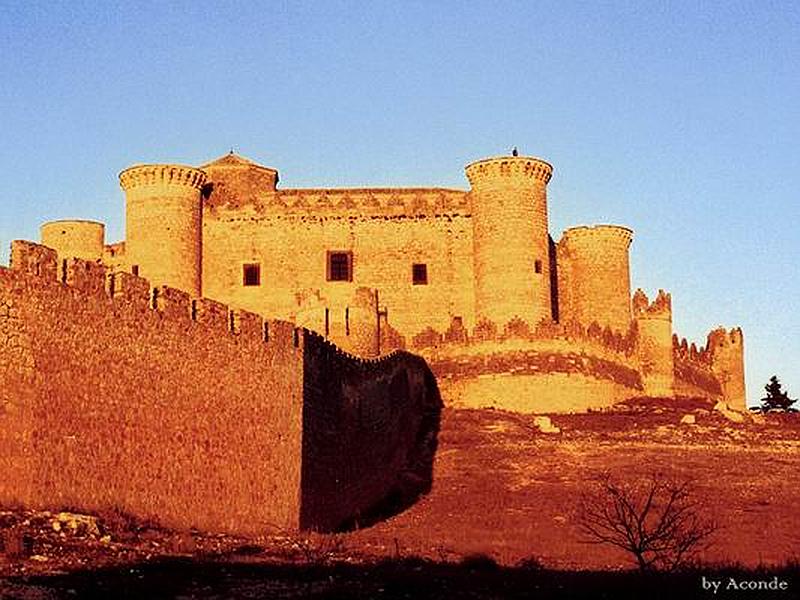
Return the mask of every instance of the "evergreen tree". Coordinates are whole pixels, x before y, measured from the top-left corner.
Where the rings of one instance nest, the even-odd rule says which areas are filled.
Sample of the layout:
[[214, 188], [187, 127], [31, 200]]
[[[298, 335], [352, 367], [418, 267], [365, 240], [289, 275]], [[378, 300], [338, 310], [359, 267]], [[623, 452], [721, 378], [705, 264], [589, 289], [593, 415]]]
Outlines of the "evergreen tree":
[[787, 392], [781, 390], [782, 386], [777, 377], [773, 375], [770, 379], [770, 382], [764, 387], [768, 395], [761, 399], [762, 405], [762, 410], [767, 411], [775, 409], [792, 410], [791, 406], [798, 400], [789, 398]]

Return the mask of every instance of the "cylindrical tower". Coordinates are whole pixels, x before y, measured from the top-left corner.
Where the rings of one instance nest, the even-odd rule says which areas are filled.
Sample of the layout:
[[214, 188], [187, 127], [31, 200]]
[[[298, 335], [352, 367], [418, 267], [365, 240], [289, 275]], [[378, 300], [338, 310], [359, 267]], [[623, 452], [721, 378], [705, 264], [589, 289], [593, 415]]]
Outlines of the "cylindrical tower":
[[152, 285], [169, 285], [199, 297], [201, 293], [201, 189], [207, 177], [202, 170], [182, 165], [138, 165], [122, 171], [119, 176], [121, 186], [126, 193], [126, 261], [131, 271], [149, 279]]
[[546, 186], [552, 175], [552, 165], [535, 157], [505, 156], [476, 161], [466, 167], [466, 173], [471, 185], [470, 199], [473, 229], [476, 317], [494, 322], [500, 329], [514, 317], [519, 317], [534, 326], [543, 319], [552, 320]]
[[674, 363], [672, 333], [671, 295], [660, 289], [655, 300], [650, 304], [646, 295], [639, 288], [633, 296], [633, 315], [636, 321], [638, 332], [638, 355], [644, 391], [647, 396], [668, 397], [673, 395]]
[[98, 222], [86, 220], [58, 220], [45, 223], [40, 227], [41, 243], [56, 250], [60, 259], [71, 258], [79, 258], [87, 260], [98, 260], [102, 259], [104, 248], [104, 225]]
[[594, 322], [623, 333], [628, 331], [631, 321], [629, 250], [633, 234], [630, 228], [612, 225], [597, 225], [592, 227], [582, 226], [566, 229], [559, 243], [559, 278], [562, 271], [568, 274], [568, 301], [562, 304], [559, 297], [560, 321], [574, 320], [586, 326]]
[[709, 333], [706, 346], [711, 356], [711, 368], [720, 383], [723, 393], [723, 398], [730, 407], [742, 411], [747, 411], [744, 369], [743, 334], [741, 328], [734, 328], [729, 332], [724, 328], [720, 327]]

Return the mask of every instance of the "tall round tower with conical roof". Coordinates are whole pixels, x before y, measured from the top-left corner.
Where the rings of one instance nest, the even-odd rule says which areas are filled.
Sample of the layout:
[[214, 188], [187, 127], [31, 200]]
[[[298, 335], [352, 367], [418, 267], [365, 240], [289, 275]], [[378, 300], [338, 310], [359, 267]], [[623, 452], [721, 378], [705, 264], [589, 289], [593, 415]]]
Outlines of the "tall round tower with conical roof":
[[552, 320], [547, 201], [546, 187], [552, 175], [552, 165], [538, 158], [525, 156], [503, 156], [476, 161], [466, 166], [466, 174], [471, 185], [470, 200], [473, 228], [476, 317], [478, 321], [487, 319], [495, 323], [500, 329], [514, 317], [519, 317], [533, 326], [543, 319]]
[[195, 296], [201, 296], [201, 262], [202, 206], [201, 191], [207, 176], [202, 170], [187, 166], [166, 164], [137, 165], [121, 172], [119, 176], [121, 186], [126, 194], [126, 262], [131, 270], [141, 276], [149, 279], [152, 285], [168, 285], [185, 291]]

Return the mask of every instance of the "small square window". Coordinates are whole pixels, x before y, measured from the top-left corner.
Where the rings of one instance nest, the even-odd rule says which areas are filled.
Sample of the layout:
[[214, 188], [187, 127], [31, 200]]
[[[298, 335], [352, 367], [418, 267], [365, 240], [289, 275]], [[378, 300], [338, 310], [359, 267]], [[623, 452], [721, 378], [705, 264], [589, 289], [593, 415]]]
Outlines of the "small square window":
[[535, 273], [540, 274], [542, 273], [542, 261], [540, 260], [535, 260]]
[[427, 265], [423, 263], [416, 263], [412, 265], [412, 281], [413, 285], [428, 285]]
[[243, 264], [243, 286], [260, 286], [260, 264], [257, 263]]
[[327, 269], [327, 281], [352, 281], [353, 277], [352, 268], [352, 252], [328, 252]]

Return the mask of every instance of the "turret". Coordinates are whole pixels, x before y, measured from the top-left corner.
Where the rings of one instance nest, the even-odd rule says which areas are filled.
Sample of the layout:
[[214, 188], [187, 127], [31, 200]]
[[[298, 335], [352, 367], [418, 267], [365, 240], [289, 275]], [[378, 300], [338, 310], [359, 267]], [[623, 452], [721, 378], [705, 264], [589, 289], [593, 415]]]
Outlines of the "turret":
[[747, 410], [745, 389], [743, 335], [741, 328], [734, 328], [729, 331], [721, 327], [710, 332], [707, 339], [707, 349], [710, 355], [712, 372], [714, 373], [722, 388], [724, 401], [732, 408], [743, 411]]
[[58, 255], [59, 261], [74, 257], [94, 261], [102, 259], [104, 250], [104, 225], [98, 222], [86, 220], [59, 220], [47, 222], [40, 227], [41, 244], [55, 249]]
[[471, 185], [470, 200], [473, 228], [476, 317], [478, 321], [486, 319], [495, 323], [500, 330], [514, 317], [518, 317], [533, 325], [552, 318], [546, 187], [552, 175], [552, 165], [536, 157], [505, 156], [477, 161], [466, 166], [466, 174]]
[[225, 204], [239, 206], [250, 201], [254, 193], [261, 192], [274, 192], [279, 178], [277, 170], [263, 166], [232, 152], [200, 167], [207, 176], [207, 184], [206, 188], [208, 202], [212, 205], [221, 205]]
[[201, 296], [201, 190], [206, 180], [206, 174], [201, 170], [183, 165], [159, 165], [136, 165], [119, 174], [121, 186], [126, 193], [126, 263], [131, 271], [150, 280], [153, 286], [165, 284], [185, 291], [195, 296]]
[[633, 297], [633, 314], [638, 330], [638, 354], [645, 393], [650, 396], [672, 396], [673, 390], [674, 367], [671, 312], [671, 296], [660, 289], [655, 300], [651, 304], [641, 288], [637, 290]]
[[559, 286], [559, 321], [566, 322], [573, 320], [586, 325], [596, 322], [602, 326], [624, 333], [628, 331], [631, 320], [629, 252], [633, 231], [625, 227], [612, 225], [598, 225], [593, 227], [583, 226], [570, 228], [565, 231], [557, 247], [557, 255]]

